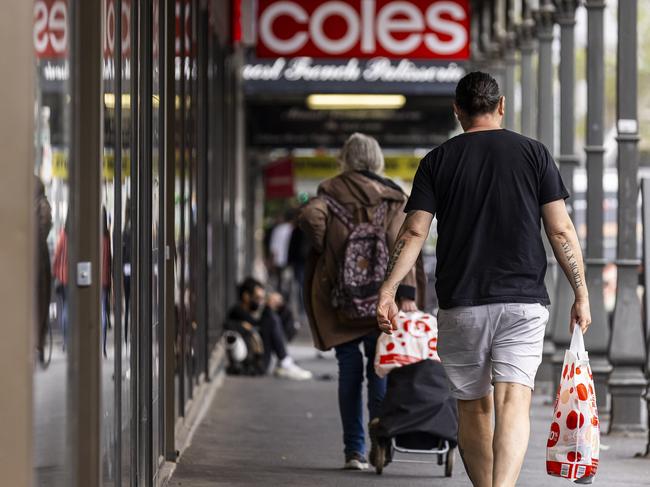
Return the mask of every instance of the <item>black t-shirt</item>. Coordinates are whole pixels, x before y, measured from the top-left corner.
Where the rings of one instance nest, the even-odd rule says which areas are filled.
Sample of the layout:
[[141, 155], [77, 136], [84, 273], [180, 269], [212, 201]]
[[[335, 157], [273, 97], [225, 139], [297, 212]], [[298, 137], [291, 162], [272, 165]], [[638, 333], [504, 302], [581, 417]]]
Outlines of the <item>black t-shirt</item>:
[[414, 179], [412, 193], [404, 211], [424, 210], [437, 216], [438, 228], [436, 286], [440, 307], [444, 309], [460, 306], [473, 306], [499, 302], [513, 302], [551, 304], [544, 283], [547, 261], [541, 235], [541, 205], [569, 196], [555, 163], [547, 148], [539, 142], [508, 130], [497, 129], [465, 133], [452, 138], [426, 155], [420, 164]]

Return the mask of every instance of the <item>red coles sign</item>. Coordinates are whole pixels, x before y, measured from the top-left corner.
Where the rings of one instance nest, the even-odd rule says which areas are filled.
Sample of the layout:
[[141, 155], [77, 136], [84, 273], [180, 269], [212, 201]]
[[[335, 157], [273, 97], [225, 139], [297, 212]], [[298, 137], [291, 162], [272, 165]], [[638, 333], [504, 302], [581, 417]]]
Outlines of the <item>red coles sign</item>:
[[470, 29], [469, 0], [346, 0], [259, 0], [257, 57], [278, 57], [307, 56], [323, 58], [332, 57], [347, 57], [370, 58], [378, 56], [397, 58], [456, 59], [469, 59], [469, 35]]

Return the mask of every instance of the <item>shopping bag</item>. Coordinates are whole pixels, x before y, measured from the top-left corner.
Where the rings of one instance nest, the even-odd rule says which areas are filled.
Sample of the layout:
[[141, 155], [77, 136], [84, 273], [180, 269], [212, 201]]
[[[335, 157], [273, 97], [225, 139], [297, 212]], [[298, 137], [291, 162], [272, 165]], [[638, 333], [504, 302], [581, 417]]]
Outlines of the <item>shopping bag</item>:
[[575, 326], [570, 347], [565, 353], [561, 379], [554, 406], [554, 413], [547, 445], [547, 471], [549, 475], [561, 477], [580, 483], [592, 483], [597, 470], [599, 461], [600, 431], [592, 373], [589, 364], [588, 354], [585, 350], [583, 335], [579, 327]]
[[418, 311], [406, 313], [400, 312], [397, 318], [397, 330], [394, 330], [392, 335], [382, 334], [378, 340], [375, 357], [375, 371], [379, 377], [384, 377], [393, 369], [427, 359], [440, 361], [437, 351], [437, 319], [432, 315]]

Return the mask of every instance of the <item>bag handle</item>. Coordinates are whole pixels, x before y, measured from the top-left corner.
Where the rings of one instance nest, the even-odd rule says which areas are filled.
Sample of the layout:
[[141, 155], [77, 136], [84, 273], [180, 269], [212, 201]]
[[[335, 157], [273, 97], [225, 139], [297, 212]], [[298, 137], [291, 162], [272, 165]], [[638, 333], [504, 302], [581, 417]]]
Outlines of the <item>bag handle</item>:
[[584, 357], [586, 351], [585, 347], [583, 334], [581, 329], [576, 322], [574, 329], [570, 345], [570, 351], [574, 353], [579, 357]]

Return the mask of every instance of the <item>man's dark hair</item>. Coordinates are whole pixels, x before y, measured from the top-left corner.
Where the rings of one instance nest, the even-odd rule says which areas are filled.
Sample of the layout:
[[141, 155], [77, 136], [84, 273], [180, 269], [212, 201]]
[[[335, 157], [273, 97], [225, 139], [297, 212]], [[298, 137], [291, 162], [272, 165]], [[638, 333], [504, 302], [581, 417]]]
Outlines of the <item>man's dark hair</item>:
[[474, 71], [466, 75], [458, 82], [455, 93], [455, 102], [458, 108], [464, 112], [464, 114], [470, 117], [494, 112], [498, 106], [501, 96], [498, 84], [490, 74], [478, 71]]
[[244, 293], [248, 293], [249, 295], [253, 294], [255, 289], [259, 287], [263, 288], [262, 283], [252, 277], [246, 277], [238, 286], [238, 295], [240, 299], [242, 298]]

